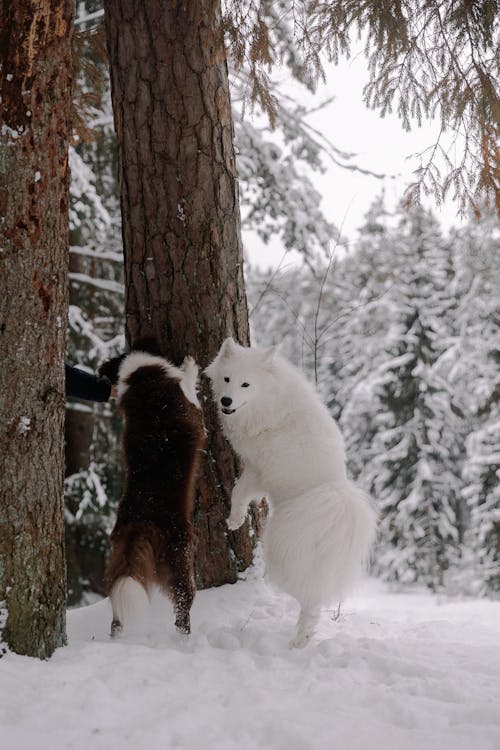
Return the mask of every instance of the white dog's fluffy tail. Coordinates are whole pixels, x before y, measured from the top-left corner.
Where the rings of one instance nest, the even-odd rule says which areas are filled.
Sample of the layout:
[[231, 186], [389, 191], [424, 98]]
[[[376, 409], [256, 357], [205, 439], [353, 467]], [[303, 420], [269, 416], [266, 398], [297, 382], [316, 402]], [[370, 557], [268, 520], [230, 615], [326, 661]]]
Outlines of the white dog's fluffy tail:
[[118, 621], [122, 625], [138, 619], [145, 611], [149, 602], [149, 598], [145, 589], [140, 583], [130, 576], [123, 576], [115, 582], [111, 591], [110, 596], [113, 612], [113, 618]]
[[271, 581], [298, 600], [303, 607], [315, 607], [329, 604], [342, 598], [353, 585], [367, 562], [376, 531], [376, 514], [367, 496], [349, 480], [343, 480], [322, 485], [275, 506], [268, 521], [264, 539], [264, 552], [266, 560], [266, 571]]

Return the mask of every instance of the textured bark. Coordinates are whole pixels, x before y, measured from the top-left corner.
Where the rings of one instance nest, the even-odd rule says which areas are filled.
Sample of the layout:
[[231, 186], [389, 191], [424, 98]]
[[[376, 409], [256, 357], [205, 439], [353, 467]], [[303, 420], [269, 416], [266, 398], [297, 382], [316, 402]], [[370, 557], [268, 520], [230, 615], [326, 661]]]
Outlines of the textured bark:
[[88, 468], [90, 461], [90, 452], [94, 430], [94, 413], [90, 409], [86, 411], [79, 409], [66, 408], [65, 417], [65, 476], [69, 476], [75, 474], [84, 469]]
[[46, 658], [65, 641], [65, 573], [63, 507], [64, 372], [63, 367], [67, 311], [68, 179], [67, 151], [71, 94], [71, 45], [73, 0], [17, 0], [0, 5], [0, 73], [2, 118], [0, 140], [0, 258], [1, 277], [0, 312], [0, 597], [6, 618], [0, 618], [1, 638], [15, 652]]
[[[156, 336], [165, 355], [178, 365], [189, 352], [203, 368], [214, 357], [223, 339], [230, 334], [242, 343], [248, 343], [248, 321], [243, 276], [239, 209], [227, 67], [220, 26], [220, 4], [217, 0], [177, 1], [151, 0], [105, 0], [106, 22], [115, 124], [118, 137], [126, 285], [126, 328], [129, 342], [143, 336]], [[252, 560], [252, 546], [247, 525], [235, 534], [227, 532], [225, 521], [236, 468], [234, 458], [220, 432], [205, 382], [204, 389], [209, 446], [200, 481], [195, 517], [197, 534], [197, 583], [203, 587], [235, 580], [238, 570], [247, 566]]]

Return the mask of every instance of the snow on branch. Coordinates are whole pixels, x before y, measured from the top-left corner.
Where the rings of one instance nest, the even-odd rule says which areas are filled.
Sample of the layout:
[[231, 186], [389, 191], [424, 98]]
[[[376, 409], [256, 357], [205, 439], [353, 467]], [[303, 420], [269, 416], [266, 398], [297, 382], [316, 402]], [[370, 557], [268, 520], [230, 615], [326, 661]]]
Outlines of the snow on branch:
[[90, 249], [89, 247], [75, 246], [70, 246], [70, 253], [96, 259], [98, 260], [116, 262], [122, 264], [123, 262], [123, 254], [119, 252], [107, 251], [101, 251]]
[[69, 277], [70, 281], [77, 283], [87, 284], [103, 290], [124, 295], [124, 289], [123, 285], [113, 280], [93, 278], [87, 274], [82, 273], [70, 272]]

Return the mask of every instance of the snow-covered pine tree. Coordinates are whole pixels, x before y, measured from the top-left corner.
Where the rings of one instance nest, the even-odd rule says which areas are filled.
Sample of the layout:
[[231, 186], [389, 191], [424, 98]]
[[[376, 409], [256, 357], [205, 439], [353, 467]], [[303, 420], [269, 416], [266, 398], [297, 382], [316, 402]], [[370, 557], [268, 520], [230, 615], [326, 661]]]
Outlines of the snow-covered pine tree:
[[388, 324], [392, 330], [385, 350], [385, 361], [378, 366], [375, 410], [377, 431], [373, 445], [373, 457], [366, 470], [371, 490], [381, 508], [379, 571], [386, 578], [405, 582], [418, 580], [435, 589], [442, 587], [445, 570], [456, 563], [460, 533], [457, 514], [460, 468], [458, 458], [456, 410], [441, 360], [449, 345], [453, 297], [450, 249], [442, 237], [436, 221], [429, 212], [416, 207], [405, 214], [392, 234], [391, 251], [393, 262], [394, 284], [387, 297], [393, 303]]
[[364, 224], [359, 228], [359, 238], [356, 244], [337, 267], [331, 280], [332, 292], [339, 300], [340, 315], [332, 327], [329, 341], [328, 364], [330, 375], [328, 379], [327, 402], [340, 423], [345, 439], [350, 471], [354, 478], [362, 477], [366, 466], [371, 460], [373, 449], [373, 440], [377, 427], [377, 422], [373, 413], [374, 391], [377, 385], [377, 367], [383, 360], [388, 335], [393, 335], [393, 329], [388, 324], [392, 317], [391, 302], [387, 295], [393, 284], [394, 263], [390, 256], [390, 242], [388, 238], [388, 216], [382, 195], [374, 200], [367, 213]]
[[466, 501], [465, 513], [467, 528], [464, 537], [461, 583], [463, 589], [473, 593], [498, 593], [500, 589], [500, 309], [499, 300], [500, 278], [500, 234], [496, 217], [487, 212], [480, 222], [472, 221], [455, 236], [459, 264], [460, 302], [457, 314], [458, 331], [453, 374], [454, 386], [460, 390], [468, 436], [465, 440], [466, 456], [463, 468], [463, 495]]
[[324, 154], [307, 126], [307, 112], [285, 99], [277, 113], [275, 125], [277, 132], [264, 120], [259, 126], [240, 113], [240, 100], [238, 96], [232, 100], [235, 113], [235, 138], [239, 179], [241, 186], [242, 228], [255, 231], [265, 244], [279, 239], [286, 250], [296, 250], [313, 262], [318, 255], [325, 254], [335, 233], [335, 227], [325, 217], [320, 207], [321, 198], [310, 179], [311, 171], [322, 169]]

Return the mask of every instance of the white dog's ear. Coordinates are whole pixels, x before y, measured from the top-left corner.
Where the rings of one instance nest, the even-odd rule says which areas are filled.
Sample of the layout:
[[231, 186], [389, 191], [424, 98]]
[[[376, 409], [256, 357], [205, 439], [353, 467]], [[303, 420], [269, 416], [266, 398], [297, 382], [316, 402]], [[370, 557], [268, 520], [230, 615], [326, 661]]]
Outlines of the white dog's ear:
[[216, 370], [219, 359], [219, 352], [215, 357], [205, 369], [203, 370], [203, 374], [204, 374], [211, 379], [215, 379], [214, 378], [216, 374]]
[[222, 344], [217, 355], [211, 363], [205, 368], [204, 373], [206, 375], [212, 380], [215, 376], [217, 368], [220, 361], [228, 357], [232, 354], [236, 352], [238, 346], [232, 338], [226, 338]]
[[216, 357], [203, 371], [203, 372], [206, 376], [212, 380], [214, 379], [218, 357]]
[[273, 346], [263, 349], [261, 353], [262, 357], [262, 361], [265, 365], [269, 366], [273, 364], [276, 354], [278, 353], [279, 347], [278, 345], [273, 345]]
[[223, 342], [219, 351], [218, 356], [219, 359], [223, 359], [230, 356], [236, 352], [238, 346], [234, 340], [230, 337], [228, 337]]

